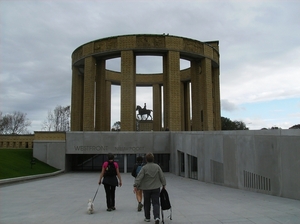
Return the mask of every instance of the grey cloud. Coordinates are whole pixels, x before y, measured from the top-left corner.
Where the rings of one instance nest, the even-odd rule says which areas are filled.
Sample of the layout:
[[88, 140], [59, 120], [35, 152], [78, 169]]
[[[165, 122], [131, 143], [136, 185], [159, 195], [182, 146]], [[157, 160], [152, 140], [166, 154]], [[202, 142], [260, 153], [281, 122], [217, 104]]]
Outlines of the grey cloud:
[[[5, 112], [11, 112], [17, 110], [27, 113], [30, 118], [35, 121], [36, 130], [40, 130], [40, 126], [36, 126], [39, 120], [43, 121], [47, 115], [48, 110], [54, 109], [58, 105], [70, 105], [71, 99], [71, 54], [79, 46], [93, 40], [111, 36], [138, 33], [167, 33], [203, 41], [220, 40], [221, 68], [221, 94], [223, 98], [229, 100], [222, 100], [222, 109], [229, 111], [238, 110], [238, 105], [251, 97], [263, 100], [267, 100], [275, 96], [299, 97], [300, 93], [296, 83], [300, 83], [299, 64], [296, 60], [300, 56], [298, 52], [300, 35], [299, 28], [300, 15], [298, 12], [300, 1], [242, 1], [171, 1], [137, 1], [30, 1], [0, 1], [0, 15], [1, 19], [0, 30], [1, 39], [0, 52], [0, 101], [1, 109]], [[161, 65], [155, 61], [141, 60], [139, 71], [144, 72], [155, 72], [161, 70]], [[294, 72], [289, 72], [293, 79], [281, 77], [275, 74], [279, 69], [282, 74], [286, 69], [288, 63]], [[120, 69], [120, 61], [116, 61], [112, 68]], [[279, 94], [273, 94], [280, 88], [285, 89]], [[261, 68], [271, 68], [268, 72], [260, 71]], [[118, 98], [119, 94], [112, 93], [112, 99]], [[145, 101], [147, 96], [142, 96], [141, 103]], [[115, 104], [112, 108], [119, 108], [119, 103]], [[268, 83], [272, 88], [265, 88]], [[255, 71], [252, 65], [256, 65]], [[288, 85], [289, 91], [285, 90]]]
[[232, 112], [240, 109], [237, 105], [233, 103], [226, 99], [222, 99], [224, 100], [221, 100], [221, 109], [225, 111]]

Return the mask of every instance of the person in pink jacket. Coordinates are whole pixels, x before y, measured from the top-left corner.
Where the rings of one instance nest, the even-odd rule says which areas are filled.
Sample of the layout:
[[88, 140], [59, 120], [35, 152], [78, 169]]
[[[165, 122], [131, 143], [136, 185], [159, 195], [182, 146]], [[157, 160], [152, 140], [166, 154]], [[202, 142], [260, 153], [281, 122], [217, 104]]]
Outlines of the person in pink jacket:
[[99, 184], [103, 183], [106, 194], [107, 211], [111, 211], [116, 209], [115, 206], [115, 191], [118, 184], [121, 188], [122, 184], [121, 176], [119, 171], [119, 167], [118, 163], [114, 161], [114, 155], [110, 153], [108, 155], [108, 161], [105, 161], [102, 166], [102, 171], [100, 175]]

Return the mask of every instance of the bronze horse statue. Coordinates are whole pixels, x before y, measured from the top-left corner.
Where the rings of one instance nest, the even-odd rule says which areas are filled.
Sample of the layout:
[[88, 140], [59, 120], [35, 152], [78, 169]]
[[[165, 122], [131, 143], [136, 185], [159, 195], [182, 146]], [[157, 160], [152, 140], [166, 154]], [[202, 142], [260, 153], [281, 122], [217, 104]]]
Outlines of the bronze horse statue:
[[148, 117], [151, 117], [151, 121], [152, 119], [151, 112], [153, 111], [148, 109], [143, 109], [141, 106], [137, 105], [136, 110], [138, 110], [137, 119], [139, 120], [143, 120], [143, 115], [147, 115], [146, 120], [148, 120]]

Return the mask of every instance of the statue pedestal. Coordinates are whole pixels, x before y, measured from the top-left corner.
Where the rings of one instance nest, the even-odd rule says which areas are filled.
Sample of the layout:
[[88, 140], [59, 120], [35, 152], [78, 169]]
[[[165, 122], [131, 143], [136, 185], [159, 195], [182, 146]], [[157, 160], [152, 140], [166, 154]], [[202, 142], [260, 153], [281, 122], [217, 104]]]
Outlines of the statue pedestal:
[[139, 123], [139, 131], [152, 131], [153, 129], [153, 120], [140, 120]]

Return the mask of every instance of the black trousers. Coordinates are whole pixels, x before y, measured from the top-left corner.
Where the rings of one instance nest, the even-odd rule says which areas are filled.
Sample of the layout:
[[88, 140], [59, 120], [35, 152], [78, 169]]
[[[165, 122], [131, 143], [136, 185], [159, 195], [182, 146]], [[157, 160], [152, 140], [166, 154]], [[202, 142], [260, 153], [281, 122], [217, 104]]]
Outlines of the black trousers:
[[116, 186], [108, 185], [109, 184], [104, 184], [104, 186], [106, 194], [106, 198], [107, 208], [111, 208], [115, 207], [115, 194]]
[[153, 209], [153, 213], [154, 219], [159, 218], [160, 218], [160, 205], [159, 200], [160, 192], [160, 188], [156, 188], [158, 189], [147, 190], [143, 190], [144, 200], [144, 211], [145, 217], [146, 219], [150, 219], [150, 214], [151, 204], [152, 202]]

